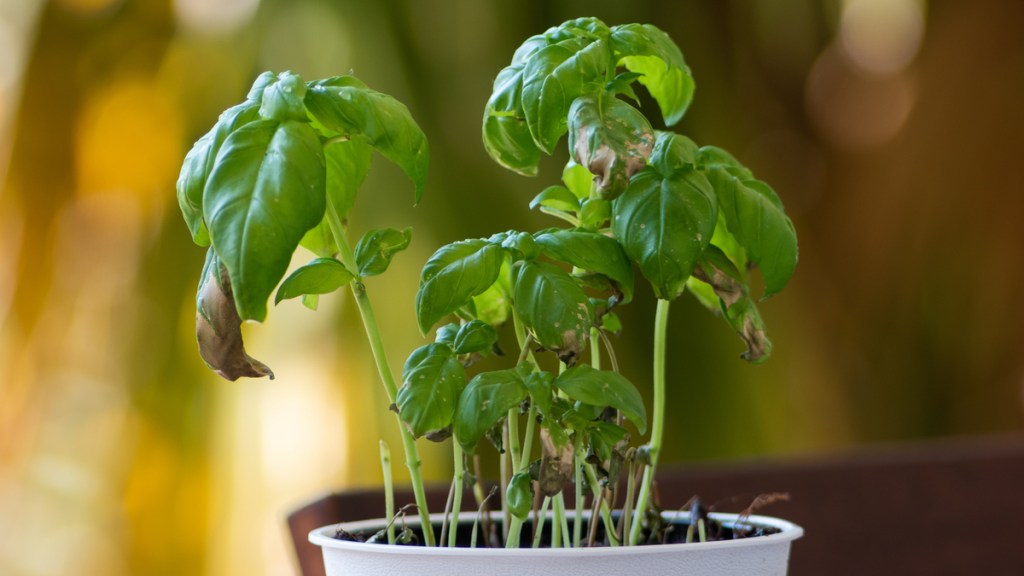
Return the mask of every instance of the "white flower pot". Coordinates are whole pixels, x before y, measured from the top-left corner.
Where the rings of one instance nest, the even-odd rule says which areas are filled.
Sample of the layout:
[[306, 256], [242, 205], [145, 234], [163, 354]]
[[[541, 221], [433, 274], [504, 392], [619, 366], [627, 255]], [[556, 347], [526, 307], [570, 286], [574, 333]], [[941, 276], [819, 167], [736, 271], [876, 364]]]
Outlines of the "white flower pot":
[[[419, 576], [593, 576], [598, 573], [613, 576], [645, 576], [668, 575], [705, 576], [786, 576], [791, 542], [803, 535], [802, 528], [784, 520], [761, 516], [750, 516], [747, 523], [780, 529], [779, 533], [749, 538], [701, 543], [567, 549], [428, 548], [420, 546], [394, 546], [343, 541], [333, 537], [339, 525], [324, 526], [309, 533], [309, 541], [322, 547], [327, 576], [393, 576], [397, 574], [415, 574]], [[340, 524], [347, 532], [377, 531], [385, 525], [380, 519]], [[688, 513], [667, 512], [663, 515], [669, 521], [686, 523]], [[736, 514], [711, 514], [713, 518], [728, 524], [736, 519]], [[431, 518], [438, 524], [442, 516], [434, 514]]]

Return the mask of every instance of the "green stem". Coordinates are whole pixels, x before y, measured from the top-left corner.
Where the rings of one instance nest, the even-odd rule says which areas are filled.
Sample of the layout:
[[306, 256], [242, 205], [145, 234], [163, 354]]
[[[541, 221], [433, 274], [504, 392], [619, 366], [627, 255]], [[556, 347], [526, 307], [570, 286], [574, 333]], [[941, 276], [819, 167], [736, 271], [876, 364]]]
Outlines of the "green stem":
[[382, 468], [385, 494], [385, 516], [389, 521], [387, 535], [389, 544], [394, 545], [396, 540], [394, 524], [390, 520], [394, 518], [395, 513], [394, 494], [391, 466], [391, 456], [389, 446], [384, 440], [380, 440], [380, 456]]
[[[394, 404], [397, 394], [397, 388], [394, 377], [387, 359], [379, 328], [364, 284], [358, 277], [349, 284], [362, 318], [373, 356], [390, 404]], [[421, 471], [421, 460], [413, 436], [396, 413], [395, 417], [402, 440], [405, 455], [426, 545], [435, 546], [435, 536], [430, 522], [429, 513]], [[336, 208], [328, 197], [326, 217], [337, 245], [341, 262], [352, 272], [358, 270], [353, 252], [347, 240], [342, 220]]]
[[452, 440], [454, 456], [454, 496], [451, 513], [451, 519], [448, 537], [448, 547], [456, 547], [457, 533], [462, 500], [464, 479], [464, 470], [465, 466], [463, 449], [457, 439], [453, 436]]
[[635, 545], [639, 543], [642, 533], [644, 518], [650, 503], [651, 493], [664, 431], [666, 338], [670, 301], [659, 299], [656, 312], [654, 346], [652, 423], [650, 440], [647, 445], [649, 463], [644, 472], [637, 501], [629, 539], [630, 544]]
[[579, 548], [582, 542], [583, 510], [584, 503], [583, 484], [583, 463], [578, 453], [574, 456], [575, 472], [574, 478], [575, 490], [575, 514], [573, 528], [572, 547]]
[[564, 491], [558, 493], [554, 499], [554, 504], [553, 529], [551, 548], [561, 548], [569, 545], [571, 541], [570, 536], [567, 518], [565, 511]]
[[[546, 522], [547, 511], [550, 505], [551, 501], [550, 497], [545, 496], [539, 511], [535, 515], [534, 519], [535, 523], [534, 538], [532, 544], [532, 548], [539, 548], [542, 537], [543, 530]], [[558, 531], [558, 526], [554, 523], [551, 529], [553, 534]]]

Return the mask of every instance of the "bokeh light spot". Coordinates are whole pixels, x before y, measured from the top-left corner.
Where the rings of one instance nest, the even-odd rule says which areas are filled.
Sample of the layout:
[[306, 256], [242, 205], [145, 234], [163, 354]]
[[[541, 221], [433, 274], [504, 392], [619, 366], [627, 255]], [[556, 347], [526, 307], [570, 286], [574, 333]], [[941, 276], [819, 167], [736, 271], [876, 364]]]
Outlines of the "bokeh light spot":
[[211, 34], [222, 34], [232, 32], [247, 23], [255, 13], [259, 5], [259, 0], [174, 0], [173, 5], [174, 13], [177, 20], [185, 29], [195, 32]]
[[135, 199], [147, 214], [164, 204], [175, 182], [182, 155], [182, 123], [179, 112], [170, 97], [154, 81], [141, 78], [130, 78], [116, 82], [92, 95], [87, 102], [78, 126], [76, 142], [76, 175], [78, 191], [84, 195], [119, 195]]
[[859, 67], [869, 72], [880, 74], [892, 74], [904, 69], [915, 57], [920, 47], [924, 30], [924, 9], [920, 0], [844, 0], [839, 35], [840, 43], [847, 57]]

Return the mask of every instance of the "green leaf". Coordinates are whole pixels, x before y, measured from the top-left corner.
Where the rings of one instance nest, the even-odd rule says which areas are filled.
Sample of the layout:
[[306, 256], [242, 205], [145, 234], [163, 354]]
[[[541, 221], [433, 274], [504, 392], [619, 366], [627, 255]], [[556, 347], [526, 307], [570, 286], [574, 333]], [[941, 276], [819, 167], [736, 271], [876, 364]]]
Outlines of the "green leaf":
[[562, 177], [562, 181], [566, 186], [578, 199], [578, 201], [582, 201], [590, 197], [594, 178], [584, 165], [582, 166], [571, 159], [567, 163], [563, 170]]
[[506, 490], [505, 501], [506, 507], [510, 514], [521, 520], [525, 520], [529, 515], [531, 511], [534, 498], [533, 491], [533, 484], [532, 479], [528, 471], [524, 471], [513, 475]]
[[730, 173], [739, 178], [744, 179], [753, 179], [753, 173], [743, 165], [729, 152], [719, 147], [707, 145], [699, 148], [698, 153], [698, 158], [703, 168], [718, 165], [725, 167]]
[[552, 409], [554, 401], [552, 384], [555, 377], [550, 373], [545, 371], [534, 371], [531, 369], [529, 374], [524, 379], [524, 383], [529, 393], [532, 403], [545, 418], [552, 416]]
[[500, 268], [498, 280], [482, 293], [472, 298], [472, 308], [474, 317], [492, 326], [496, 327], [505, 323], [511, 313], [511, 302], [509, 295], [511, 282], [510, 275], [510, 267], [504, 258]]
[[572, 103], [568, 116], [569, 150], [576, 162], [586, 167], [593, 174], [597, 193], [601, 198], [614, 199], [628, 187], [630, 178], [643, 168], [651, 154], [654, 143], [654, 131], [646, 117], [631, 105], [609, 95], [599, 94], [595, 96], [583, 95]]
[[597, 197], [592, 197], [583, 201], [581, 207], [579, 216], [581, 228], [594, 231], [601, 229], [611, 219], [612, 213], [612, 205], [610, 201]]
[[527, 390], [523, 382], [522, 374], [516, 369], [479, 373], [466, 386], [459, 398], [453, 425], [454, 435], [466, 451], [473, 452], [478, 442], [483, 438], [487, 431], [504, 418], [510, 410], [519, 405], [527, 397]]
[[645, 24], [627, 24], [611, 28], [610, 41], [612, 48], [618, 59], [618, 64], [625, 67], [631, 72], [642, 74], [639, 79], [658, 103], [666, 125], [671, 126], [679, 122], [685, 113], [692, 99], [695, 87], [694, 80], [680, 50], [668, 35], [653, 25]]
[[354, 274], [350, 271], [339, 261], [333, 258], [318, 258], [297, 269], [284, 280], [278, 289], [275, 299], [275, 304], [284, 300], [300, 296], [325, 294], [330, 293], [347, 284], [354, 278]]
[[466, 383], [466, 377], [463, 367], [454, 354], [451, 347], [445, 344], [432, 343], [419, 348], [410, 355], [403, 369], [403, 383], [398, 392], [396, 402], [401, 418], [414, 436], [418, 437], [441, 431], [451, 425], [458, 399]]
[[459, 331], [460, 326], [454, 322], [438, 327], [435, 333], [435, 342], [446, 344], [450, 346], [454, 346], [455, 339]]
[[504, 250], [484, 240], [466, 240], [447, 245], [436, 251], [423, 267], [416, 299], [417, 317], [421, 331], [425, 333], [439, 320], [470, 302], [472, 298], [485, 292], [497, 279], [504, 257]]
[[[370, 169], [372, 148], [363, 141], [334, 141], [323, 148], [326, 162], [326, 193], [329, 201], [342, 220], [346, 218], [354, 203], [357, 193]], [[331, 256], [337, 252], [337, 245], [326, 216], [318, 225], [309, 231], [301, 241], [301, 245], [321, 257]]]
[[425, 135], [413, 119], [406, 106], [391, 96], [356, 85], [314, 85], [306, 93], [305, 106], [314, 119], [327, 129], [341, 137], [365, 141], [391, 161], [398, 165], [416, 186], [415, 201], [419, 203], [425, 183], [429, 161], [429, 149]]
[[290, 121], [279, 123], [263, 120], [249, 123], [229, 135], [220, 150], [203, 194], [203, 208], [213, 245], [229, 272], [240, 318], [261, 321], [266, 317], [266, 301], [286, 271], [292, 254], [307, 231], [322, 220], [325, 209], [325, 170], [323, 152], [316, 134], [308, 124]]
[[579, 210], [580, 201], [568, 188], [561, 186], [550, 186], [537, 195], [531, 202], [529, 206], [532, 210], [540, 206], [568, 213], [574, 213]]
[[203, 192], [218, 153], [226, 137], [238, 128], [258, 118], [259, 104], [248, 102], [229, 108], [223, 112], [212, 129], [195, 143], [184, 159], [180, 174], [176, 184], [177, 199], [181, 211], [195, 243], [201, 246], [206, 246], [210, 244], [209, 234], [203, 216]]
[[372, 230], [366, 233], [357, 244], [355, 251], [355, 256], [360, 276], [367, 277], [381, 274], [387, 270], [394, 255], [406, 249], [411, 241], [412, 229], [408, 227], [401, 231], [391, 228]]
[[258, 75], [247, 94], [247, 100], [258, 105], [262, 103], [265, 88], [276, 81], [278, 76], [269, 71], [265, 71]]
[[646, 433], [647, 419], [646, 412], [641, 395], [629, 380], [615, 372], [595, 369], [588, 365], [584, 364], [565, 371], [555, 379], [554, 386], [573, 399], [592, 406], [601, 407], [611, 407], [621, 411], [624, 416], [636, 425], [641, 434]]
[[537, 146], [550, 155], [559, 139], [567, 131], [567, 115], [574, 99], [586, 94], [595, 94], [602, 91], [609, 60], [608, 45], [602, 40], [590, 41], [575, 38], [540, 49], [530, 57], [523, 71], [522, 105], [530, 132]]
[[507, 67], [500, 72], [495, 80], [492, 93], [485, 108], [482, 129], [484, 147], [488, 153], [498, 164], [523, 175], [532, 176], [537, 174], [540, 156], [540, 152], [530, 132], [522, 106], [522, 79], [524, 64], [520, 63]]
[[533, 334], [536, 340], [544, 347], [557, 353], [562, 362], [572, 365], [585, 347], [591, 324], [593, 312], [588, 298], [576, 281], [565, 271], [557, 266], [543, 262], [521, 261], [513, 264], [512, 271], [514, 280], [513, 299], [514, 306], [523, 323]]
[[620, 244], [614, 239], [599, 233], [576, 229], [554, 229], [537, 233], [536, 240], [543, 248], [544, 252], [559, 261], [564, 262], [587, 272], [600, 274], [612, 280], [622, 293], [624, 302], [630, 302], [633, 294], [633, 270], [631, 262]]
[[[281, 73], [274, 79], [265, 85], [262, 94], [260, 110], [260, 116], [267, 119], [282, 122], [289, 120], [303, 122], [309, 122], [303, 101], [307, 88], [301, 77], [287, 71]], [[263, 77], [257, 80], [263, 81]]]
[[668, 179], [649, 167], [634, 177], [628, 190], [613, 203], [612, 231], [631, 259], [638, 264], [643, 274], [651, 284], [658, 299], [673, 300], [681, 294], [699, 255], [708, 244], [714, 231], [717, 215], [716, 197], [711, 186], [702, 174], [692, 169], [679, 170]]
[[722, 212], [728, 230], [745, 250], [750, 260], [760, 268], [765, 284], [765, 297], [775, 294], [785, 286], [793, 274], [798, 260], [797, 238], [794, 226], [783, 210], [777, 195], [764, 182], [736, 177], [727, 166], [713, 165], [704, 169], [717, 197], [719, 208]]
[[456, 335], [453, 345], [456, 354], [467, 354], [490, 350], [497, 342], [497, 333], [493, 327], [485, 322], [480, 320], [472, 320], [461, 327]]
[[654, 167], [665, 177], [669, 177], [679, 170], [697, 164], [699, 154], [697, 145], [688, 137], [671, 132], [657, 131], [654, 147], [650, 159], [650, 165]]
[[714, 297], [713, 301], [703, 296], [699, 300], [713, 311], [724, 316], [730, 325], [746, 343], [748, 349], [740, 356], [745, 360], [757, 364], [763, 363], [771, 356], [772, 345], [766, 334], [766, 328], [755, 303], [749, 293], [749, 288], [734, 265], [720, 249], [712, 245], [705, 250], [694, 271], [694, 276], [711, 289]]

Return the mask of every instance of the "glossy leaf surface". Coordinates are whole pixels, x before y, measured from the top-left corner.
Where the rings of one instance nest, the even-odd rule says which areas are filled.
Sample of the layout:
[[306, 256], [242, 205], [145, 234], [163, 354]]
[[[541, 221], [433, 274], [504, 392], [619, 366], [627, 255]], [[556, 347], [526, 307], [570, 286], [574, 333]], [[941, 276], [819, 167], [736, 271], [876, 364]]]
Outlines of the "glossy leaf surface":
[[518, 406], [527, 397], [527, 390], [524, 384], [522, 372], [518, 369], [510, 369], [477, 374], [466, 386], [460, 396], [453, 426], [455, 436], [466, 451], [473, 452], [477, 444], [484, 436], [486, 432], [507, 416], [508, 411]]
[[588, 272], [600, 274], [612, 280], [622, 292], [626, 303], [632, 299], [634, 278], [632, 264], [620, 244], [614, 239], [599, 233], [576, 229], [555, 229], [538, 233], [535, 240], [543, 247], [544, 252], [559, 261], [564, 262]]
[[[372, 148], [363, 141], [335, 141], [323, 147], [326, 164], [326, 193], [328, 199], [342, 221], [346, 218], [354, 203], [358, 192], [370, 168]], [[321, 257], [329, 257], [337, 252], [336, 240], [325, 217], [319, 224], [307, 233], [301, 241], [301, 245]]]
[[595, 369], [588, 365], [584, 364], [565, 371], [554, 380], [554, 386], [566, 394], [572, 399], [597, 407], [611, 407], [621, 411], [623, 415], [636, 425], [641, 434], [646, 432], [647, 416], [641, 395], [629, 380], [615, 372]]
[[276, 293], [275, 304], [287, 299], [300, 296], [325, 294], [330, 293], [347, 284], [354, 278], [354, 274], [350, 271], [339, 261], [333, 258], [318, 258], [292, 272], [281, 284]]
[[419, 203], [425, 183], [429, 161], [429, 149], [425, 135], [413, 119], [407, 107], [391, 96], [357, 85], [321, 85], [313, 85], [307, 92], [304, 100], [308, 111], [322, 126], [340, 136], [355, 140], [363, 140], [400, 167], [416, 186], [415, 201]]
[[680, 295], [702, 250], [708, 245], [714, 231], [717, 215], [716, 197], [706, 178], [694, 169], [680, 170], [668, 177], [649, 167], [634, 177], [628, 190], [614, 202], [612, 225], [613, 232], [631, 259], [638, 264], [643, 274], [652, 285], [658, 299], [672, 300]]
[[403, 382], [398, 392], [396, 402], [401, 418], [415, 437], [419, 437], [440, 431], [451, 425], [458, 399], [466, 383], [466, 376], [463, 368], [449, 345], [433, 343], [417, 349], [408, 359], [403, 370]]
[[204, 214], [216, 252], [228, 269], [240, 318], [261, 321], [265, 318], [267, 300], [286, 271], [292, 254], [307, 231], [323, 220], [325, 208], [325, 165], [319, 139], [309, 124], [290, 121], [281, 123], [262, 120], [249, 123], [230, 134], [223, 144], [204, 192]]
[[719, 207], [723, 214], [728, 230], [745, 250], [749, 259], [759, 267], [765, 282], [765, 297], [775, 294], [785, 286], [794, 273], [798, 258], [797, 238], [794, 226], [783, 210], [781, 202], [771, 188], [761, 181], [742, 177], [742, 172], [722, 165], [710, 165], [705, 168], [705, 172], [717, 196]]
[[363, 277], [378, 275], [384, 273], [389, 266], [394, 255], [406, 249], [410, 243], [413, 229], [409, 228], [402, 230], [387, 228], [385, 229], [371, 230], [362, 237], [356, 247], [355, 252], [356, 263], [359, 269], [359, 275]]
[[210, 243], [209, 234], [203, 216], [203, 192], [218, 153], [226, 137], [238, 128], [258, 118], [259, 104], [252, 102], [247, 102], [228, 109], [221, 114], [215, 126], [195, 143], [184, 159], [180, 174], [176, 184], [177, 197], [180, 209], [196, 244], [207, 247]]
[[424, 266], [416, 298], [417, 318], [421, 331], [425, 333], [440, 319], [467, 304], [472, 298], [485, 292], [497, 279], [504, 257], [503, 249], [485, 240], [468, 240], [446, 245], [435, 252]]
[[514, 280], [513, 298], [514, 306], [522, 321], [541, 345], [557, 353], [562, 360], [571, 365], [585, 347], [593, 313], [589, 299], [574, 279], [565, 271], [557, 266], [543, 262], [521, 261], [513, 265], [512, 273]]
[[668, 35], [653, 25], [645, 24], [627, 24], [612, 28], [610, 43], [619, 59], [619, 63], [631, 71], [642, 75], [638, 81], [643, 84], [658, 103], [666, 125], [671, 126], [677, 123], [685, 113], [692, 99], [695, 87], [694, 80], [680, 50]]

